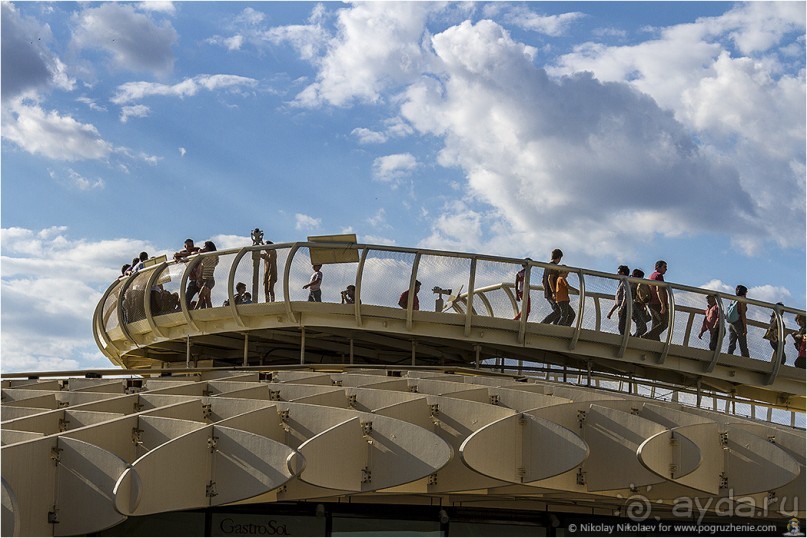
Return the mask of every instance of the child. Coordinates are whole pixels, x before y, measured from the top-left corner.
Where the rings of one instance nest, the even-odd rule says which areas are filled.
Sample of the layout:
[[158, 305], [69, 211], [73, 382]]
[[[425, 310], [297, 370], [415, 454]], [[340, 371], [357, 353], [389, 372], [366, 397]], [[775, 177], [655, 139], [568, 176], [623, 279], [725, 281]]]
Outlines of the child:
[[568, 271], [561, 269], [558, 273], [555, 283], [555, 299], [560, 311], [560, 318], [557, 325], [570, 326], [575, 318], [576, 314], [570, 305], [569, 288], [567, 279]]
[[707, 307], [705, 310], [705, 315], [698, 338], [701, 339], [704, 333], [709, 331], [710, 335], [709, 345], [709, 349], [713, 351], [716, 349], [718, 336], [719, 330], [718, 332], [719, 310], [715, 295], [707, 295]]
[[302, 289], [309, 289], [308, 302], [321, 302], [321, 292], [322, 274], [321, 270], [322, 264], [312, 265], [313, 273], [308, 284], [304, 285]]

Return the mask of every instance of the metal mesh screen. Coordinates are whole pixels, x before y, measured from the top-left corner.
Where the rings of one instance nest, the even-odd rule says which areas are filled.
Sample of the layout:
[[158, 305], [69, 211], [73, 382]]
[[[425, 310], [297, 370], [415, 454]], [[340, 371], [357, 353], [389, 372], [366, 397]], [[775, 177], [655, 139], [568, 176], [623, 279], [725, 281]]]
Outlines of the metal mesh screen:
[[672, 344], [682, 345], [698, 349], [708, 350], [710, 336], [708, 330], [700, 340], [698, 336], [704, 319], [708, 293], [696, 293], [688, 291], [682, 291], [672, 290], [674, 301], [676, 305]]
[[[511, 264], [481, 260], [477, 262], [474, 287], [476, 295], [473, 300], [474, 315], [488, 316], [511, 319], [516, 315], [520, 306], [515, 304], [513, 300], [515, 296], [514, 285], [516, 273], [521, 269], [520, 265]], [[534, 308], [537, 293], [533, 292], [531, 296]], [[530, 279], [535, 279], [534, 272]]]
[[145, 270], [137, 273], [133, 278], [124, 293], [124, 301], [123, 308], [128, 324], [145, 319], [145, 309], [144, 302], [148, 294], [147, 293], [146, 284], [152, 271]]
[[[438, 300], [442, 296], [443, 306], [451, 295], [455, 295], [461, 290], [467, 290], [470, 276], [470, 259], [445, 256], [425, 255], [420, 258], [417, 274], [417, 278], [421, 283], [421, 290], [419, 296], [421, 310], [438, 311]], [[435, 287], [451, 292], [445, 294], [438, 294], [433, 291]]]
[[[409, 285], [414, 258], [414, 254], [388, 251], [370, 250], [367, 255], [362, 277], [360, 301], [366, 305], [373, 305], [397, 307], [398, 301], [402, 292], [409, 289]], [[422, 288], [420, 295], [425, 296]]]
[[[618, 280], [598, 276], [586, 275], [585, 280], [586, 293], [587, 297], [584, 311], [583, 328], [618, 334], [618, 313], [615, 311], [611, 319], [606, 318], [608, 313], [614, 304], [614, 298], [619, 284]], [[569, 274], [570, 287], [572, 284], [572, 278], [579, 281], [578, 274]], [[575, 297], [579, 300], [579, 294]]]

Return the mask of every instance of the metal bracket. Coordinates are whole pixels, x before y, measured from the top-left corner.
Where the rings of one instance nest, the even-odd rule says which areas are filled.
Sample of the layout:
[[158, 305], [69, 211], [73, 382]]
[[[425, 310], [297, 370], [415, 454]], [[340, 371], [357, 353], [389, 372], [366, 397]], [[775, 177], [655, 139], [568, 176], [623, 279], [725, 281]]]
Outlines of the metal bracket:
[[216, 436], [212, 436], [208, 438], [207, 443], [211, 453], [215, 452], [217, 449], [217, 443], [218, 437]]
[[438, 481], [437, 477], [437, 473], [433, 473], [428, 476], [428, 485], [434, 486], [437, 485]]
[[145, 431], [136, 427], [132, 429], [132, 433], [131, 435], [132, 439], [132, 443], [135, 445], [141, 445], [143, 444], [142, 437], [142, 433]]
[[141, 403], [139, 397], [138, 398], [138, 399], [134, 401], [133, 406], [133, 412], [136, 413], [140, 412], [145, 406], [145, 404]]
[[491, 405], [499, 405], [499, 396], [498, 394], [494, 394], [489, 396], [489, 401]]
[[578, 422], [579, 428], [582, 428], [584, 423], [586, 419], [587, 414], [586, 411], [580, 410], [578, 410]]
[[63, 449], [56, 446], [52, 447], [51, 448], [50, 455], [50, 459], [52, 459], [57, 467], [60, 462], [60, 454], [63, 450]]
[[519, 415], [518, 424], [521, 426], [525, 426], [528, 422], [528, 420], [526, 414], [522, 413]]
[[341, 379], [340, 380], [332, 379], [332, 386], [337, 386], [342, 387], [343, 385], [343, 383]]
[[718, 435], [720, 435], [720, 442], [723, 449], [728, 449], [729, 440], [728, 439], [728, 432], [722, 432]]
[[372, 473], [369, 467], [366, 467], [362, 468], [362, 478], [361, 483], [371, 483], [372, 479]]
[[354, 394], [350, 394], [352, 395], [348, 395], [348, 405], [351, 407], [356, 407], [357, 403], [357, 396]]
[[269, 389], [269, 400], [272, 401], [281, 401], [280, 392], [282, 391], [278, 390], [275, 390]]
[[720, 486], [719, 484], [720, 489], [727, 489], [728, 487], [729, 479], [725, 472], [721, 472], [720, 475]]
[[53, 510], [48, 512], [47, 516], [47, 520], [49, 524], [56, 524], [60, 523], [58, 514], [59, 510], [57, 509], [55, 505], [54, 504]]
[[409, 385], [408, 390], [412, 393], [418, 393], [418, 389], [417, 385]]
[[58, 422], [59, 431], [62, 432], [67, 431], [69, 428], [70, 420], [62, 418], [60, 418]]
[[430, 404], [429, 406], [430, 412], [430, 416], [433, 418], [438, 418], [440, 413], [439, 408], [439, 404]]
[[363, 436], [367, 437], [368, 436], [372, 433], [373, 429], [373, 425], [372, 421], [367, 421], [365, 422], [360, 422], [360, 423], [362, 430]]
[[640, 408], [636, 407], [631, 407], [630, 412], [630, 414], [635, 415], [639, 415], [640, 411]]
[[216, 482], [211, 480], [206, 485], [206, 491], [205, 493], [206, 497], [212, 498], [213, 497], [218, 495], [215, 488]]
[[202, 404], [202, 408], [203, 418], [208, 419], [210, 419], [212, 415], [212, 404]]
[[577, 474], [576, 477], [576, 481], [577, 485], [586, 485], [585, 473], [583, 472], [582, 468], [578, 468]]
[[775, 444], [776, 444], [776, 439], [775, 435], [769, 435], [767, 438], [770, 443]]

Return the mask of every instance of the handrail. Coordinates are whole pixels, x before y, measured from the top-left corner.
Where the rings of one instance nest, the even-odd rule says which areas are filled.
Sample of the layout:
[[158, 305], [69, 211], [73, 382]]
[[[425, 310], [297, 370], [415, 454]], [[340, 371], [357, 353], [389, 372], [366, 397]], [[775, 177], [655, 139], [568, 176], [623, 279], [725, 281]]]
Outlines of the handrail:
[[[604, 322], [602, 313], [613, 301], [613, 294], [587, 291], [588, 280], [598, 278], [624, 285], [627, 298], [624, 334], [620, 335], [618, 350], [613, 351], [615, 358], [623, 358], [631, 344], [633, 320], [632, 284], [641, 282], [666, 288], [669, 316], [663, 347], [655, 351], [657, 364], [663, 364], [673, 345], [683, 335], [683, 347], [702, 350], [702, 346], [691, 345], [690, 339], [698, 313], [697, 307], [676, 304], [678, 293], [689, 293], [699, 296], [713, 295], [717, 297], [719, 316], [718, 345], [703, 368], [704, 374], [713, 372], [720, 360], [725, 331], [724, 299], [736, 300], [773, 312], [777, 325], [778, 343], [766, 377], [766, 384], [772, 384], [779, 374], [788, 331], [783, 318], [784, 313], [802, 314], [802, 310], [732, 295], [725, 292], [697, 288], [677, 283], [654, 281], [581, 268], [565, 266], [565, 270], [578, 275], [580, 289], [569, 292], [578, 296], [577, 318], [567, 348], [574, 350], [583, 331], [590, 305], [586, 305], [587, 299], [593, 299], [594, 316]], [[290, 276], [295, 257], [302, 249], [320, 247], [323, 243], [311, 242], [258, 245], [194, 255], [187, 262], [167, 261], [115, 282], [107, 288], [94, 312], [93, 332], [96, 343], [103, 352], [117, 363], [128, 352], [141, 345], [143, 339], [135, 336], [125, 322], [124, 303], [136, 276], [152, 270], [142, 291], [147, 323], [155, 336], [164, 340], [167, 333], [154, 318], [163, 312], [152, 312], [149, 297], [150, 289], [159, 276], [178, 263], [185, 263], [179, 283], [180, 308], [188, 328], [197, 334], [200, 330], [196, 313], [190, 313], [186, 303], [186, 289], [190, 273], [205, 256], [234, 256], [227, 275], [227, 296], [230, 300], [229, 312], [239, 327], [244, 328], [246, 324], [234, 302], [233, 287], [238, 266], [248, 253], [266, 249], [288, 250], [283, 273], [284, 307], [291, 323], [299, 323], [298, 308], [290, 290]], [[515, 268], [525, 263], [524, 259], [383, 245], [329, 243], [328, 246], [362, 250], [355, 272], [356, 299], [354, 310], [356, 327], [361, 327], [366, 310], [362, 304], [362, 297], [367, 295], [367, 260], [370, 252], [396, 253], [413, 255], [409, 277], [409, 295], [405, 311], [405, 326], [407, 331], [413, 331], [414, 282], [428, 274], [428, 268], [422, 269], [426, 256], [464, 259], [470, 262], [467, 280], [468, 290], [454, 299], [455, 311], [460, 303], [465, 305], [463, 335], [470, 339], [477, 315], [502, 319], [500, 293], [511, 303], [515, 313], [522, 312], [521, 318], [515, 327], [519, 346], [527, 345], [526, 334], [541, 324], [534, 320], [528, 320], [527, 311], [531, 309], [531, 293], [543, 287], [529, 283], [536, 268], [558, 268], [554, 264], [529, 260], [526, 264], [523, 296], [519, 306], [512, 293], [512, 281], [475, 288], [483, 262], [511, 265]], [[104, 311], [107, 302], [117, 289], [114, 311], [122, 337], [110, 333]], [[679, 312], [687, 316], [685, 329], [676, 329], [676, 316]], [[613, 334], [612, 327], [595, 323], [595, 331]], [[749, 318], [749, 326], [764, 327], [765, 323]], [[534, 316], [539, 309], [532, 308]], [[494, 298], [498, 301], [494, 309]]]

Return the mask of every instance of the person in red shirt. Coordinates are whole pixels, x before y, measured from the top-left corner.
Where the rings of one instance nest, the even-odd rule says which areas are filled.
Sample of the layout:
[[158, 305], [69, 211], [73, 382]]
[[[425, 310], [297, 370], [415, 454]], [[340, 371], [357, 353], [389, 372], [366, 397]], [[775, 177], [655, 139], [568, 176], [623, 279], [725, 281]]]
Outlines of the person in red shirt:
[[705, 315], [698, 337], [700, 340], [705, 332], [709, 332], [710, 336], [709, 345], [709, 349], [713, 351], [716, 349], [718, 335], [719, 309], [715, 295], [707, 295], [707, 307], [705, 310]]
[[[419, 310], [419, 302], [417, 294], [419, 292], [421, 285], [420, 281], [416, 281], [414, 290], [415, 294], [413, 298], [413, 310]], [[405, 290], [400, 296], [398, 304], [401, 308], [406, 309], [408, 305], [409, 290]]]
[[[648, 306], [650, 310], [652, 321], [652, 326], [650, 330], [642, 336], [644, 338], [659, 341], [661, 333], [667, 330], [669, 322], [668, 301], [667, 291], [665, 287], [661, 286], [651, 286], [652, 289], [651, 298]], [[655, 270], [648, 279], [663, 282], [664, 280], [663, 276], [667, 271], [667, 263], [663, 260], [658, 260], [655, 265]]]

